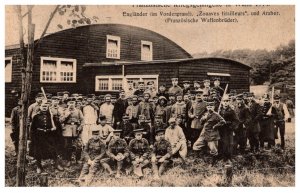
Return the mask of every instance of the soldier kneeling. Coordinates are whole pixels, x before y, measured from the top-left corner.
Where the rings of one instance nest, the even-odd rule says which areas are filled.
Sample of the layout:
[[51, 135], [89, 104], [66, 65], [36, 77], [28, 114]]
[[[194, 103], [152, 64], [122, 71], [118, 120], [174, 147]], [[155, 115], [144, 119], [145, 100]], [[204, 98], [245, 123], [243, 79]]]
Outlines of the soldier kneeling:
[[[114, 135], [113, 138], [108, 145], [108, 147], [107, 154], [109, 158], [105, 161], [111, 165], [109, 167], [113, 165], [117, 165], [116, 178], [119, 178], [120, 176], [121, 169], [126, 165], [124, 164], [129, 164], [130, 160], [129, 159], [129, 152], [127, 144], [125, 140], [121, 138], [120, 137], [122, 130], [115, 130], [113, 131]], [[128, 171], [125, 172], [128, 173]]]
[[[85, 158], [85, 162], [82, 169], [81, 174], [79, 178], [80, 181], [85, 181], [85, 180], [87, 176], [85, 175], [89, 174], [88, 179], [88, 180], [92, 180], [91, 179], [99, 169], [101, 164], [104, 168], [109, 170], [110, 168], [107, 167], [107, 163], [106, 165], [102, 160], [106, 153], [106, 149], [105, 145], [100, 139], [99, 134], [99, 130], [97, 127], [93, 127], [92, 130], [92, 138], [88, 140], [88, 141], [84, 149]], [[110, 172], [112, 173], [111, 169]]]
[[134, 174], [135, 174], [139, 177], [143, 177], [143, 173], [142, 169], [150, 163], [149, 158], [149, 153], [150, 149], [148, 141], [144, 138], [142, 137], [144, 130], [145, 129], [137, 129], [135, 130], [134, 131], [135, 135], [135, 139], [132, 139], [129, 144], [130, 158], [131, 156], [133, 170]]
[[161, 129], [156, 130], [156, 138], [155, 136], [156, 141], [154, 144], [152, 153], [151, 158], [152, 166], [154, 177], [155, 179], [159, 179], [162, 174], [165, 170], [165, 169], [169, 162], [170, 164], [170, 159], [172, 155], [172, 147], [170, 143], [164, 137], [165, 130], [161, 128]]

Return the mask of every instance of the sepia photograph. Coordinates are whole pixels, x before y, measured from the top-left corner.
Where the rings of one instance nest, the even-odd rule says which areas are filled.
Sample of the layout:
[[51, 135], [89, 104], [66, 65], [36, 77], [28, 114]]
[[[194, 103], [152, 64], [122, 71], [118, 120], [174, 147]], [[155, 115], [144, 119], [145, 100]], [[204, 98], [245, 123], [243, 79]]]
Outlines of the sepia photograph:
[[5, 6], [5, 83], [4, 104], [5, 124], [5, 168], [5, 187], [295, 187], [295, 5], [181, 5], [161, 5], [155, 4], [137, 5], [75, 5], [10, 5]]

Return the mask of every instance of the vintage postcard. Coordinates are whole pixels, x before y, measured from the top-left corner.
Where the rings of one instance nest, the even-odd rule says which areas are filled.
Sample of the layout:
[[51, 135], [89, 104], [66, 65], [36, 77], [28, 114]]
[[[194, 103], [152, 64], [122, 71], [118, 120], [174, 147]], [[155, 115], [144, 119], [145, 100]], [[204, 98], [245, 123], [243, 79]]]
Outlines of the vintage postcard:
[[107, 187], [229, 187], [295, 187], [295, 5], [114, 5], [5, 5], [5, 107], [5, 150], [5, 187], [23, 186], [76, 187], [80, 186]]

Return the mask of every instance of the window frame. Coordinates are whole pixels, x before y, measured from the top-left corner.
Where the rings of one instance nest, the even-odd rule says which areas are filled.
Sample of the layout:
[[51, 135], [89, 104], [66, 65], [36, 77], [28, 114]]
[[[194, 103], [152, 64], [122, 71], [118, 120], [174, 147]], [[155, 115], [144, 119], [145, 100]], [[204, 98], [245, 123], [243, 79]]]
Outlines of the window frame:
[[[95, 91], [98, 92], [102, 92], [106, 91], [113, 92], [118, 90], [112, 90], [112, 79], [122, 79], [122, 87], [126, 92], [127, 88], [127, 85], [125, 84], [129, 78], [135, 79], [139, 79], [141, 81], [148, 78], [151, 79], [156, 79], [155, 81], [155, 85], [156, 85], [155, 89], [158, 90], [158, 80], [159, 76], [158, 74], [155, 74], [151, 75], [128, 75], [124, 76], [120, 75], [101, 75], [95, 76]], [[108, 90], [102, 90], [98, 89], [99, 87], [99, 79], [108, 79]]]
[[[116, 59], [120, 59], [121, 42], [121, 40], [120, 36], [108, 35], [106, 37], [106, 58]], [[108, 52], [109, 46], [108, 48], [109, 43], [108, 45], [109, 40], [117, 41], [118, 42], [117, 53], [117, 57], [108, 56]]]
[[[77, 81], [77, 60], [75, 59], [67, 58], [49, 57], [41, 57], [40, 66], [40, 82], [43, 83], [76, 83]], [[43, 74], [44, 60], [56, 61], [56, 66], [57, 64], [56, 71], [56, 81], [43, 80]], [[73, 62], [73, 72], [72, 70], [73, 76], [73, 80], [71, 81], [61, 81], [61, 62]]]
[[[12, 57], [5, 57], [5, 63], [8, 59], [10, 62], [11, 67], [10, 80], [7, 81], [6, 78], [6, 70], [5, 71], [5, 83], [11, 83], [12, 81], [13, 67], [12, 61]], [[5, 70], [6, 68], [6, 67], [5, 65]]]
[[[153, 59], [153, 43], [149, 41], [141, 40], [141, 60], [144, 61], [152, 61]], [[143, 45], [149, 45], [150, 47], [151, 56], [149, 59], [147, 58], [142, 57], [144, 56], [143, 53]]]

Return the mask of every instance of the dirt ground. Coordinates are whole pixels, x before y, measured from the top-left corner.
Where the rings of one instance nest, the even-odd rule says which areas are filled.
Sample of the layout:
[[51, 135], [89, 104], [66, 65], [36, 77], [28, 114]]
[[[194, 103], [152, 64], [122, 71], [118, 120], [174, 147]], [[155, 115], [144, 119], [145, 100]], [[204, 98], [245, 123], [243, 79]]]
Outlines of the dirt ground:
[[[123, 173], [119, 179], [109, 176], [105, 171], [101, 170], [89, 184], [77, 182], [82, 166], [82, 164], [73, 165], [62, 172], [55, 170], [53, 164], [48, 160], [42, 163], [48, 178], [48, 186], [67, 186], [71, 187], [86, 186], [120, 186], [125, 187], [163, 186], [172, 187], [176, 186], [191, 187], [206, 187], [225, 186], [224, 177], [224, 164], [221, 160], [212, 167], [208, 162], [208, 157], [202, 158], [189, 154], [188, 157], [188, 167], [183, 169], [176, 159], [160, 180], [153, 180], [151, 169], [149, 167], [144, 170], [145, 176], [141, 179], [137, 178], [132, 175], [128, 176]], [[286, 123], [286, 150], [282, 152], [279, 148], [275, 148], [270, 151], [263, 152], [257, 155], [247, 154], [244, 156], [236, 156], [233, 160], [233, 176], [231, 186], [240, 187], [248, 186], [265, 187], [271, 187], [282, 186], [286, 187], [295, 186], [295, 125], [293, 121], [292, 123]], [[10, 138], [11, 128], [9, 122], [6, 122], [5, 143], [5, 186], [15, 186], [16, 166], [16, 157], [13, 156], [14, 148]], [[27, 171], [26, 180], [26, 186], [39, 186], [40, 182], [40, 177], [36, 172], [34, 161], [29, 161], [26, 167]], [[278, 139], [275, 143], [279, 143]]]

